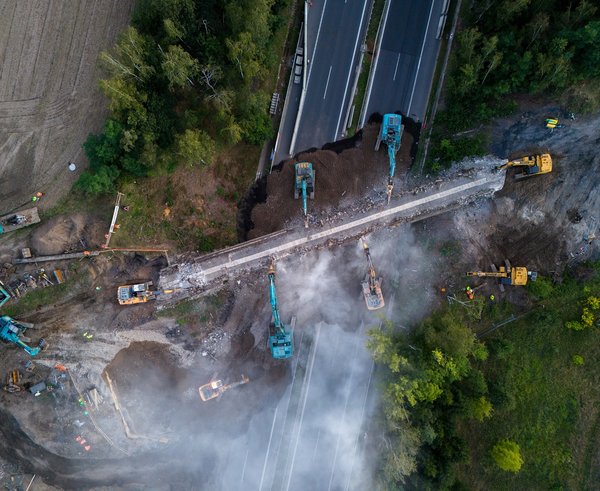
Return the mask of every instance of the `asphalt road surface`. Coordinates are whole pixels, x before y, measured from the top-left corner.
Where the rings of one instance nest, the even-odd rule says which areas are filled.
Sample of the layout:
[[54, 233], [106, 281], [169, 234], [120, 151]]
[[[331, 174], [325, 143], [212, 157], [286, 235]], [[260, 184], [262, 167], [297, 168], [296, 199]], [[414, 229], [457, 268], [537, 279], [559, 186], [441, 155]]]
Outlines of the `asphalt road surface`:
[[369, 11], [369, 3], [365, 0], [316, 0], [308, 10], [307, 35], [307, 55], [308, 69], [305, 101], [298, 123], [297, 137], [290, 150], [291, 154], [314, 147], [320, 147], [326, 143], [340, 139], [343, 135], [347, 112], [350, 101], [362, 44], [366, 33]]
[[418, 121], [424, 120], [440, 42], [437, 38], [443, 21], [443, 11], [446, 7], [447, 0], [391, 0], [389, 11], [383, 19], [383, 33], [380, 40], [380, 46], [373, 68], [374, 72], [372, 86], [368, 87], [365, 102], [367, 109], [364, 113], [361, 125], [375, 112], [382, 114], [398, 111]]
[[366, 428], [365, 422], [372, 411], [373, 361], [365, 346], [366, 338], [364, 323], [357, 333], [348, 333], [336, 325], [320, 323], [313, 327], [304, 325], [297, 329], [295, 337], [296, 352], [292, 364], [293, 380], [284, 396], [277, 404], [254, 416], [242, 445], [238, 442], [225, 461], [227, 466], [220, 473], [229, 482], [223, 482], [223, 489], [251, 489], [259, 491], [350, 490], [367, 489], [370, 477], [362, 451]]

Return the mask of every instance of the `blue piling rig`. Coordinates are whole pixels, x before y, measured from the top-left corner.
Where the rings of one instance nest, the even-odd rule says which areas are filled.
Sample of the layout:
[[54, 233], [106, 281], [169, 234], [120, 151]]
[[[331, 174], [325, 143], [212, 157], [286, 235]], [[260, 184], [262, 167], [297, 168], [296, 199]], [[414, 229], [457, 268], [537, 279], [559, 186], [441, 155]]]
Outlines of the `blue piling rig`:
[[39, 346], [34, 348], [30, 347], [19, 338], [26, 331], [26, 327], [8, 316], [2, 316], [0, 319], [0, 338], [8, 342], [15, 344], [20, 347], [30, 355], [35, 357], [40, 351], [44, 344], [44, 340], [40, 340]]
[[302, 195], [305, 227], [308, 228], [307, 198], [314, 199], [315, 185], [315, 172], [313, 169], [312, 163], [305, 162], [295, 164], [295, 175], [294, 194], [294, 198], [297, 199]]
[[272, 264], [268, 271], [270, 301], [273, 319], [273, 324], [270, 328], [269, 339], [269, 345], [273, 358], [278, 359], [286, 359], [291, 357], [293, 353], [293, 334], [287, 330], [281, 321], [278, 306], [275, 285], [275, 269]]
[[387, 191], [388, 203], [390, 201], [393, 188], [393, 180], [395, 172], [396, 162], [396, 154], [400, 148], [401, 144], [402, 128], [402, 117], [397, 114], [385, 114], [383, 118], [383, 123], [381, 128], [381, 132], [379, 136], [379, 140], [387, 145], [388, 149], [389, 167]]

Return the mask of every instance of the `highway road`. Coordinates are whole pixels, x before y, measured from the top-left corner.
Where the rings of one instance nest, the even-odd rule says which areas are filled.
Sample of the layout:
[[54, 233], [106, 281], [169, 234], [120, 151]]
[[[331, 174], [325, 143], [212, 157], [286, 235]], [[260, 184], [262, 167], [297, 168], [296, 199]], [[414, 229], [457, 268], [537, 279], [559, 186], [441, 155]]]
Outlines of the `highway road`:
[[424, 120], [440, 42], [438, 37], [445, 19], [444, 14], [447, 8], [448, 0], [391, 0], [382, 20], [382, 28], [372, 69], [372, 75], [365, 99], [365, 109], [361, 114], [360, 126], [364, 124], [374, 112], [383, 114], [397, 111], [418, 121]]
[[[231, 444], [230, 450], [220, 462], [217, 474], [223, 478], [221, 490], [283, 491], [332, 490], [350, 491], [370, 489], [370, 477], [367, 460], [364, 455], [365, 435], [374, 406], [373, 361], [366, 347], [366, 331], [379, 321], [366, 310], [363, 299], [359, 295], [359, 281], [366, 269], [361, 249], [355, 243], [346, 247], [341, 255], [333, 257], [328, 253], [311, 253], [300, 266], [294, 259], [278, 262], [278, 291], [283, 321], [288, 321], [292, 313], [298, 318], [294, 334], [295, 353], [293, 358], [285, 363], [289, 368], [289, 382], [284, 395], [275, 400], [268, 386], [256, 386], [255, 390], [264, 391], [264, 400], [269, 402], [261, 411], [253, 415], [247, 433]], [[345, 272], [351, 261], [350, 274], [356, 280], [348, 289], [334, 274], [315, 282], [310, 279], [321, 269], [338, 268]], [[251, 330], [264, 339], [264, 323], [257, 323]], [[321, 300], [328, 296], [332, 305]]]
[[312, 147], [320, 147], [326, 143], [340, 139], [343, 135], [348, 107], [351, 101], [352, 90], [360, 57], [360, 51], [365, 38], [369, 14], [369, 2], [365, 0], [315, 0], [308, 9], [307, 32], [307, 70], [305, 99], [297, 124], [297, 137], [288, 153], [293, 154]]
[[230, 463], [238, 469], [238, 473], [226, 472], [235, 482], [237, 476], [239, 489], [281, 491], [316, 489], [329, 490], [343, 490], [364, 489], [355, 485], [358, 480], [366, 477], [366, 469], [361, 469], [362, 459], [360, 455], [363, 423], [368, 412], [368, 394], [372, 387], [373, 362], [365, 347], [366, 333], [348, 334], [339, 326], [320, 323], [313, 329], [302, 325], [302, 333], [295, 336], [303, 339], [298, 345], [297, 362], [293, 365], [294, 380], [286, 394], [275, 407], [255, 416], [246, 437], [246, 452], [241, 451]]

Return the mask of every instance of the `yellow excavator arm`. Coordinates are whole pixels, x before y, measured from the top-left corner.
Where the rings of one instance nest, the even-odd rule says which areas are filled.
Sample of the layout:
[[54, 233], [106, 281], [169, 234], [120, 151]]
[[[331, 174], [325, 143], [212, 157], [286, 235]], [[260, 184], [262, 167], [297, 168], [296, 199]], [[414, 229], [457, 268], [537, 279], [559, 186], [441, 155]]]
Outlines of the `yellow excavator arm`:
[[485, 272], [479, 271], [471, 272], [467, 272], [467, 276], [487, 277], [502, 278], [510, 278], [510, 284], [520, 286], [526, 285], [530, 275], [535, 282], [537, 275], [536, 273], [529, 274], [525, 267], [511, 267], [509, 273], [503, 265], [498, 272]]
[[467, 272], [467, 276], [488, 277], [503, 278], [508, 277], [507, 273], [505, 272], [488, 272], [476, 271], [474, 272]]
[[550, 154], [540, 154], [538, 155], [529, 155], [516, 160], [509, 161], [496, 168], [499, 170], [503, 170], [510, 167], [529, 167], [527, 168], [537, 167], [537, 171], [532, 174], [544, 174], [552, 171], [552, 159]]

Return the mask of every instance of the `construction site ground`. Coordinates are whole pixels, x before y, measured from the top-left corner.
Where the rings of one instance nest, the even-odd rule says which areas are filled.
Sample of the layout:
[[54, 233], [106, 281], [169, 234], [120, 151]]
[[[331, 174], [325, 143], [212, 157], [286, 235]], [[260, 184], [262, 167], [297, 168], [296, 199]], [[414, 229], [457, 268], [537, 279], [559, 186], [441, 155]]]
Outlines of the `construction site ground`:
[[[265, 343], [270, 316], [266, 275], [263, 271], [244, 273], [179, 304], [165, 299], [131, 308], [117, 305], [117, 285], [157, 279], [167, 264], [165, 256], [113, 252], [73, 261], [10, 266], [25, 246], [36, 256], [97, 247], [103, 242], [111, 211], [103, 220], [101, 214], [60, 215], [0, 239], [1, 279], [9, 285], [28, 272], [34, 276], [60, 268], [67, 276], [66, 284], [33, 289], [19, 301], [6, 304], [2, 312], [40, 327], [27, 333], [34, 343], [42, 336], [49, 346], [34, 359], [36, 370], [28, 374], [22, 364], [31, 357], [15, 346], [3, 344], [0, 375], [18, 367], [27, 383], [54, 378], [58, 388], [35, 397], [26, 391], [15, 394], [1, 392], [0, 448], [2, 484], [28, 481], [38, 475], [31, 489], [232, 489], [244, 482], [245, 488], [308, 489], [318, 480], [339, 488], [362, 489], [358, 471], [369, 459], [363, 452], [375, 437], [365, 422], [377, 395], [371, 379], [372, 363], [364, 348], [366, 330], [381, 321], [366, 311], [359, 287], [365, 273], [364, 257], [356, 241], [285, 258], [276, 264], [279, 299], [284, 323], [296, 316], [296, 353], [290, 364], [272, 360]], [[411, 223], [378, 230], [367, 236], [375, 263], [384, 279], [385, 315], [401, 326], [410, 326], [446, 300], [441, 289], [460, 298], [467, 283], [466, 270], [485, 269], [506, 259], [552, 278], [581, 260], [599, 256], [597, 242], [586, 239], [598, 230], [600, 159], [597, 155], [598, 114], [567, 122], [564, 128], [550, 132], [542, 123], [556, 108], [544, 107], [503, 120], [490, 127], [492, 155], [503, 158], [548, 150], [554, 157], [554, 173], [516, 182], [510, 170], [504, 188], [492, 199], [479, 199], [467, 206]], [[372, 126], [349, 148], [336, 153], [327, 149], [299, 156], [314, 163], [317, 171], [315, 200], [310, 202], [311, 228], [341, 213], [360, 215], [364, 207], [384, 207], [387, 158], [384, 148], [373, 154], [377, 127]], [[292, 197], [292, 161], [268, 178], [266, 202], [253, 208], [251, 237], [287, 227], [302, 227], [301, 204]], [[234, 383], [246, 374], [251, 382], [226, 392], [217, 400], [201, 402], [197, 388], [215, 378]], [[399, 159], [395, 192], [399, 193], [445, 177], [411, 178], [408, 152]], [[517, 288], [501, 293], [490, 279], [470, 282], [484, 298], [491, 293], [520, 305], [527, 301]], [[100, 398], [90, 404], [86, 396], [96, 389]], [[286, 420], [291, 431], [286, 439], [281, 432]], [[75, 439], [80, 435], [91, 447], [89, 451]], [[185, 261], [188, 256], [170, 257], [171, 262]], [[63, 364], [67, 373], [52, 368]]]

